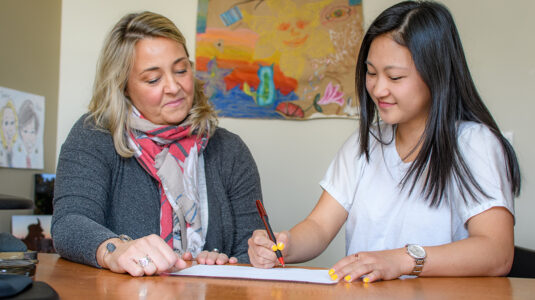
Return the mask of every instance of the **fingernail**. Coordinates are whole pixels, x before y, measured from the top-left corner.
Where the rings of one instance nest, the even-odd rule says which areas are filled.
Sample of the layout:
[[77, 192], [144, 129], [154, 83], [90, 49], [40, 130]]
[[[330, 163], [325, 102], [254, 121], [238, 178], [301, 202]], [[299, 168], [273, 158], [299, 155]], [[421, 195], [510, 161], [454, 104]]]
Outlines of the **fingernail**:
[[285, 246], [284, 243], [280, 242], [280, 244], [279, 242], [277, 246], [278, 248], [278, 249], [282, 251], [283, 250]]
[[370, 281], [369, 277], [364, 277], [363, 280], [364, 283], [369, 283]]
[[333, 275], [335, 272], [335, 270], [334, 269], [330, 269], [328, 273], [329, 275]]
[[351, 281], [351, 277], [352, 276], [348, 275], [344, 277], [344, 279], [346, 282], [350, 282]]
[[273, 245], [272, 248], [273, 251], [277, 251], [278, 250], [277, 245]]
[[332, 276], [331, 274], [331, 278], [334, 282], [335, 281], [338, 279], [338, 275], [337, 274], [333, 274]]

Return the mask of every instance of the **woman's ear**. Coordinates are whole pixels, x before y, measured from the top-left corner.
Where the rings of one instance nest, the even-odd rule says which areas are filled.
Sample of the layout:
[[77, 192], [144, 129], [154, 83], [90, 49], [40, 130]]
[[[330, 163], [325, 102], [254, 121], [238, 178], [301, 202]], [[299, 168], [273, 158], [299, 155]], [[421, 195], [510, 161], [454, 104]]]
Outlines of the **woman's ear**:
[[126, 98], [131, 99], [129, 98], [128, 89], [128, 81], [126, 81], [126, 84], [125, 82], [123, 93]]

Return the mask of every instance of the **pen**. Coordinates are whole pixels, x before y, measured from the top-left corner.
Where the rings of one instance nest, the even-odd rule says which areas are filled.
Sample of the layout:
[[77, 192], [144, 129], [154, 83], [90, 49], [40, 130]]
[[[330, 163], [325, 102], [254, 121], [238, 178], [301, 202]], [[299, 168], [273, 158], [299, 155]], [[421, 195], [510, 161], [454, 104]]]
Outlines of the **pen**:
[[[256, 203], [259, 214], [265, 226], [268, 235], [271, 241], [272, 240], [277, 246], [277, 243], [270, 225], [267, 219], [268, 217], [266, 212], [260, 200], [256, 200]], [[279, 261], [284, 268], [286, 266], [285, 265], [283, 257], [281, 252], [278, 248], [275, 252]]]

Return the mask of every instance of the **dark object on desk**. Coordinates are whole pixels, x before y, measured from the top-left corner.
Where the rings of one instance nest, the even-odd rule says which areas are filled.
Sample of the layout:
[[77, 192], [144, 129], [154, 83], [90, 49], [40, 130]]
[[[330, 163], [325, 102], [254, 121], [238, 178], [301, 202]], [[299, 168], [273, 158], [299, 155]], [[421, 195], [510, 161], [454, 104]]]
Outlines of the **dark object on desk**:
[[4, 275], [5, 274], [28, 276], [29, 278], [34, 276], [36, 271], [36, 264], [34, 261], [25, 259], [13, 259], [11, 260], [0, 260], [0, 274]]
[[28, 251], [24, 252], [0, 252], [0, 261], [3, 260], [11, 260], [20, 259], [29, 260], [36, 264], [38, 261], [37, 256], [37, 252], [35, 251]]
[[514, 259], [510, 273], [506, 276], [510, 277], [533, 278], [535, 278], [535, 251], [525, 248], [515, 246], [514, 253]]
[[2, 274], [0, 277], [0, 297], [7, 297], [15, 295], [22, 291], [32, 283], [32, 279], [29, 277], [20, 275]]
[[28, 252], [25, 244], [20, 240], [8, 233], [2, 232], [0, 235], [0, 275], [10, 274], [23, 275], [29, 277], [33, 276], [35, 272], [37, 260], [36, 257], [36, 252]]
[[31, 200], [14, 196], [7, 195], [3, 194], [0, 194], [0, 209], [28, 209], [33, 208], [33, 203]]
[[29, 277], [20, 275], [0, 275], [0, 298], [7, 297], [12, 297], [8, 299], [17, 299], [21, 300], [24, 299], [28, 300], [35, 299], [39, 299], [52, 300], [59, 299], [59, 296], [55, 290], [51, 286], [44, 282], [38, 281], [32, 283], [32, 281]]
[[19, 239], [18, 239], [11, 234], [6, 232], [1, 232], [0, 235], [0, 252], [25, 252], [28, 250], [27, 247], [24, 242], [23, 242]]

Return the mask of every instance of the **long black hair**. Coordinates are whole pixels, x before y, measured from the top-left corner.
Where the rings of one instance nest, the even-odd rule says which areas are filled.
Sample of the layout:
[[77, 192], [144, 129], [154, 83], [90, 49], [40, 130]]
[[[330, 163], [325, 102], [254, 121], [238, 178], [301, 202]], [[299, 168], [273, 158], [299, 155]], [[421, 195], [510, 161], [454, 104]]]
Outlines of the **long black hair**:
[[[508, 175], [515, 197], [519, 194], [521, 182], [519, 166], [513, 147], [502, 135], [495, 121], [479, 96], [469, 71], [458, 32], [451, 14], [446, 7], [438, 3], [427, 1], [405, 1], [388, 8], [377, 17], [366, 32], [361, 45], [356, 68], [356, 87], [360, 102], [360, 152], [369, 161], [369, 149], [370, 127], [379, 121], [378, 111], [366, 89], [366, 62], [371, 43], [378, 35], [389, 34], [399, 44], [408, 48], [417, 70], [431, 92], [431, 106], [423, 136], [420, 141], [421, 149], [400, 183], [403, 189], [412, 177], [410, 192], [414, 189], [419, 178], [423, 178], [422, 193], [431, 206], [439, 206], [444, 192], [452, 182], [452, 177], [459, 187], [462, 197], [466, 201], [465, 192], [478, 201], [474, 188], [482, 194], [487, 196], [473, 176], [461, 154], [457, 142], [457, 124], [461, 121], [473, 121], [487, 126], [500, 142], [505, 153]], [[378, 136], [373, 136], [384, 144], [379, 130]]]

